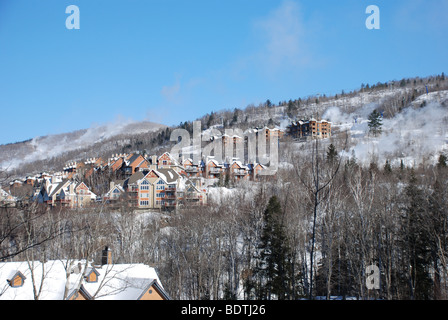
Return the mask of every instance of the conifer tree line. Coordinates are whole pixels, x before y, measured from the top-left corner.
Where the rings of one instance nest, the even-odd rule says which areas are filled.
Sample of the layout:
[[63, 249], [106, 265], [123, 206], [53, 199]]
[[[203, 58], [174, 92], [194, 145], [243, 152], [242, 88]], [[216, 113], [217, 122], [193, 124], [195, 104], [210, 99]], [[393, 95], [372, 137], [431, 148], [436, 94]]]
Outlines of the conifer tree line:
[[[10, 208], [1, 210], [0, 257], [2, 261], [46, 260], [63, 258], [97, 260], [101, 250], [106, 245], [113, 249], [114, 263], [145, 263], [155, 267], [166, 290], [173, 299], [243, 299], [264, 300], [329, 299], [333, 297], [364, 299], [448, 299], [448, 172], [446, 155], [441, 154], [436, 165], [423, 165], [412, 168], [405, 165], [392, 165], [392, 158], [386, 163], [371, 163], [368, 167], [357, 163], [356, 157], [346, 158], [341, 157], [342, 145], [335, 143], [328, 146], [318, 146], [312, 153], [288, 152], [282, 155], [292, 166], [281, 167], [276, 175], [258, 183], [247, 182], [235, 183], [231, 196], [211, 197], [208, 206], [179, 208], [176, 212], [144, 216], [123, 204], [120, 210], [112, 212], [101, 206], [74, 212], [61, 209], [49, 210], [35, 206], [18, 209]], [[380, 269], [379, 289], [368, 289], [366, 267], [376, 265]], [[315, 189], [315, 181], [319, 181], [319, 188]]]

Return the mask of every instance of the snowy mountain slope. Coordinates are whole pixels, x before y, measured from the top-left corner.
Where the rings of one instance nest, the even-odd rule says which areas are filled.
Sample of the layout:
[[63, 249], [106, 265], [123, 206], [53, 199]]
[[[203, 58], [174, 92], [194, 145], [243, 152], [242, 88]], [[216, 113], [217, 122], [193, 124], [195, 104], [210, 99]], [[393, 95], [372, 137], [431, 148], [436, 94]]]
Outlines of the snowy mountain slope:
[[[310, 117], [322, 118], [332, 122], [334, 136], [342, 131], [349, 130], [351, 148], [360, 162], [369, 163], [373, 158], [379, 165], [388, 159], [393, 162], [402, 160], [407, 164], [430, 160], [446, 149], [446, 113], [448, 100], [448, 84], [448, 80], [445, 76], [402, 80], [400, 84], [396, 82], [381, 84], [353, 92], [327, 97], [319, 95], [311, 96], [293, 101], [295, 108], [292, 113], [288, 110], [289, 102], [283, 101], [276, 105], [261, 104], [257, 107], [251, 104], [243, 110], [226, 110], [214, 112], [213, 122], [209, 113], [201, 118], [203, 129], [216, 128], [224, 133], [223, 123], [225, 128], [238, 128], [245, 129], [268, 125], [273, 123], [284, 130], [293, 120]], [[0, 169], [14, 169], [25, 163], [40, 161], [39, 167], [45, 165], [47, 160], [65, 153], [67, 157], [83, 158], [94, 157], [92, 150], [110, 154], [119, 152], [141, 133], [154, 131], [167, 127], [149, 122], [118, 122], [104, 126], [99, 126], [64, 134], [38, 137], [25, 142], [0, 146]], [[375, 108], [384, 113], [383, 134], [379, 137], [371, 137], [368, 133], [368, 116]], [[156, 141], [161, 148], [166, 147], [162, 139]], [[54, 162], [78, 159], [64, 159], [54, 158]], [[149, 136], [144, 136], [143, 141], [148, 140]]]
[[448, 91], [439, 91], [419, 96], [410, 106], [390, 118], [383, 118], [382, 134], [376, 138], [369, 134], [368, 116], [377, 106], [376, 102], [365, 105], [354, 113], [345, 113], [337, 107], [330, 107], [322, 117], [333, 122], [333, 128], [342, 131], [349, 130], [352, 146], [345, 156], [352, 156], [352, 151], [360, 163], [368, 164], [373, 160], [380, 164], [384, 164], [386, 160], [390, 161], [392, 166], [399, 166], [402, 162], [408, 166], [415, 166], [427, 161], [432, 162], [437, 161], [439, 154], [448, 151]]
[[120, 136], [121, 138], [132, 137], [139, 134], [147, 132], [152, 132], [167, 127], [163, 125], [151, 122], [134, 122], [129, 121], [125, 122], [117, 122], [68, 133], [44, 136], [45, 137], [36, 137], [28, 141], [24, 142], [0, 146], [0, 167], [4, 170], [12, 170], [24, 163], [29, 163], [38, 160], [43, 160], [58, 156], [66, 152], [80, 149], [97, 144], [105, 143], [114, 138]]

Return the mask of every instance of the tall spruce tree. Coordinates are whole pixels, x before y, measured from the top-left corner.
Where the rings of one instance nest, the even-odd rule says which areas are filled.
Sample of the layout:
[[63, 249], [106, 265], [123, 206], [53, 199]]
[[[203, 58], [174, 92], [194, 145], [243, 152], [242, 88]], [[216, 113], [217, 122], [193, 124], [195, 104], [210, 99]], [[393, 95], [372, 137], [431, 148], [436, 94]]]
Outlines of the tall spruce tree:
[[368, 121], [369, 119], [369, 125], [368, 123], [369, 128], [369, 132], [373, 134], [375, 137], [381, 134], [382, 130], [382, 117], [380, 113], [375, 109], [369, 116]]
[[332, 144], [329, 145], [327, 152], [327, 160], [331, 165], [335, 163], [337, 163], [338, 159], [338, 153], [335, 146]]
[[440, 154], [437, 165], [440, 168], [446, 168], [447, 166], [447, 156], [443, 154]]
[[291, 293], [290, 284], [292, 278], [291, 271], [291, 264], [290, 257], [291, 253], [282, 219], [282, 212], [280, 202], [276, 196], [272, 196], [263, 215], [263, 228], [260, 241], [259, 250], [259, 260], [258, 266], [255, 271], [259, 282], [256, 287], [258, 288], [257, 293], [258, 299], [269, 299], [276, 298], [280, 300], [288, 299]]
[[432, 282], [430, 274], [431, 260], [431, 255], [430, 246], [431, 238], [427, 228], [428, 220], [428, 210], [429, 204], [422, 190], [418, 186], [415, 174], [412, 170], [408, 185], [406, 188], [407, 204], [405, 208], [405, 226], [404, 235], [405, 243], [404, 252], [407, 252], [409, 270], [408, 271], [409, 294], [411, 299], [425, 300], [430, 298], [432, 293]]

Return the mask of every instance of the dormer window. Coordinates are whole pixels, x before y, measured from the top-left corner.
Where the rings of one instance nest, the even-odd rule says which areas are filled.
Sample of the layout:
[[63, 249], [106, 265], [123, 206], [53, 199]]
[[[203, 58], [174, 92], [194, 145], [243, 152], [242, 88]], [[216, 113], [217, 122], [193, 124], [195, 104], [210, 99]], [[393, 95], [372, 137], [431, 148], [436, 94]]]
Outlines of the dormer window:
[[85, 275], [86, 282], [92, 283], [93, 282], [97, 282], [98, 280], [99, 275], [98, 271], [94, 268], [89, 268], [86, 273], [86, 277]]
[[10, 278], [12, 279], [7, 280], [7, 281], [11, 287], [19, 287], [23, 286], [24, 282], [26, 278], [20, 271], [18, 271]]

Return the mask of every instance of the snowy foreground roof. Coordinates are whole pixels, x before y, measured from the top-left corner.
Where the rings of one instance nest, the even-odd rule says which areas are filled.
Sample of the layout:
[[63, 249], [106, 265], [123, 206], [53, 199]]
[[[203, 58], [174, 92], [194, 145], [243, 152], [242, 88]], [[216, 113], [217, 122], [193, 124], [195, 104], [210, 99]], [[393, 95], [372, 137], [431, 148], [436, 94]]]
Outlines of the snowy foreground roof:
[[[137, 300], [142, 299], [144, 295], [156, 291], [159, 298], [169, 299], [162, 285], [154, 268], [141, 264], [110, 264], [99, 266], [93, 266], [82, 261], [53, 260], [43, 263], [37, 261], [31, 262], [10, 262], [0, 263], [0, 300], [35, 300], [33, 286], [38, 292], [43, 279], [42, 289], [38, 300], [55, 300], [70, 299], [77, 297], [80, 292], [88, 299], [103, 300]], [[20, 277], [24, 282], [13, 283], [16, 277]], [[88, 276], [93, 273], [92, 277]]]

